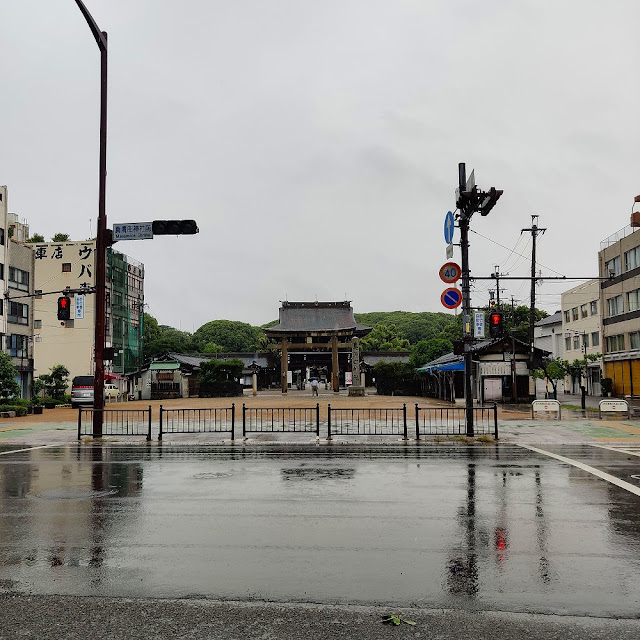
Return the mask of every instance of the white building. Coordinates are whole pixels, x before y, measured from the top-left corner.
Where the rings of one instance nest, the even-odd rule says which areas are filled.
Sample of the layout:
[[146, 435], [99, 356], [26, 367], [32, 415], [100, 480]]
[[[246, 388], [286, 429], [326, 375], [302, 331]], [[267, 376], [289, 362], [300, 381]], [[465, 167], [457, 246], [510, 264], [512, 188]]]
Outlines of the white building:
[[[600, 281], [595, 279], [577, 286], [567, 291], [562, 294], [562, 332], [564, 339], [564, 359], [570, 362], [584, 359], [586, 354], [602, 354], [600, 287]], [[601, 359], [587, 363], [587, 394], [592, 395], [601, 395], [600, 381], [602, 376], [601, 369]], [[584, 376], [565, 379], [565, 390], [569, 393], [580, 393], [580, 383], [585, 381]]]
[[[554, 314], [535, 323], [534, 328], [534, 346], [548, 352], [550, 358], [563, 358], [563, 344], [562, 321], [562, 312], [557, 310]], [[536, 397], [540, 397], [551, 393], [552, 389], [547, 387], [547, 380], [536, 379], [535, 383]], [[557, 389], [558, 395], [564, 391], [564, 384], [562, 380], [557, 383]]]

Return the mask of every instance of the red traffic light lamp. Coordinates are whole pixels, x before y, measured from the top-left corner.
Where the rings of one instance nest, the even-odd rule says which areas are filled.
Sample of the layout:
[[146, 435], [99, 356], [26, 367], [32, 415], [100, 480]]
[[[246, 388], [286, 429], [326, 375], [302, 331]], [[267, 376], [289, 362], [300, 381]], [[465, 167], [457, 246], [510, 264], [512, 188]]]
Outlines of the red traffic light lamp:
[[503, 337], [503, 316], [502, 312], [498, 311], [492, 311], [489, 316], [489, 334], [491, 338], [499, 338]]
[[58, 320], [65, 321], [70, 319], [71, 305], [71, 301], [70, 297], [66, 296], [62, 296], [58, 298], [57, 316]]

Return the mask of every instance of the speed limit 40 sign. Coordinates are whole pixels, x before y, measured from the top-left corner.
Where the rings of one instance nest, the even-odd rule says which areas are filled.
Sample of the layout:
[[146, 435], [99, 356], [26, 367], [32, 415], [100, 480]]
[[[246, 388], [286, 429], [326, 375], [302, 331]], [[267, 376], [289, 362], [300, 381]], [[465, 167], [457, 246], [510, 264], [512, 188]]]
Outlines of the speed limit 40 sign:
[[446, 283], [453, 283], [459, 280], [461, 276], [461, 270], [460, 266], [456, 263], [452, 262], [447, 262], [440, 268], [439, 275], [442, 281]]

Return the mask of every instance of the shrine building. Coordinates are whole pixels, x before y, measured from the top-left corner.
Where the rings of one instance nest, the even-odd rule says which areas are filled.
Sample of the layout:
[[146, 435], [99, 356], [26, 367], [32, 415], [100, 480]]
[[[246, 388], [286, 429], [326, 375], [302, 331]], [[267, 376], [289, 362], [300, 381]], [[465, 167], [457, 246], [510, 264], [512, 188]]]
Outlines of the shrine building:
[[338, 392], [341, 385], [350, 384], [350, 395], [364, 395], [364, 389], [361, 382], [359, 340], [373, 329], [358, 323], [355, 319], [350, 301], [330, 302], [292, 302], [286, 301], [281, 303], [278, 325], [263, 329], [268, 337], [279, 340], [279, 344], [270, 345], [270, 348], [280, 350], [282, 392], [286, 393], [290, 385], [295, 384], [294, 374], [297, 378], [297, 383], [302, 384], [314, 378], [330, 386], [334, 392]]

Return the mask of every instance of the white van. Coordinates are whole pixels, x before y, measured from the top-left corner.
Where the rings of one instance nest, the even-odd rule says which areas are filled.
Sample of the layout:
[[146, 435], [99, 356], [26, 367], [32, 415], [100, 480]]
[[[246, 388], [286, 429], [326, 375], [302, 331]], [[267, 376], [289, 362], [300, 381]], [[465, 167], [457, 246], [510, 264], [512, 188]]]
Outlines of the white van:
[[94, 401], [94, 376], [77, 376], [72, 379], [71, 402], [73, 408], [77, 407], [81, 405], [93, 405]]

